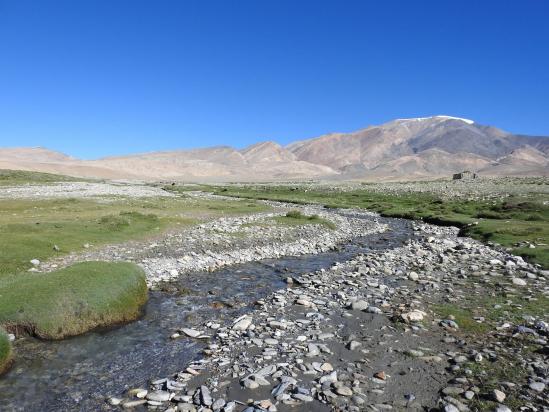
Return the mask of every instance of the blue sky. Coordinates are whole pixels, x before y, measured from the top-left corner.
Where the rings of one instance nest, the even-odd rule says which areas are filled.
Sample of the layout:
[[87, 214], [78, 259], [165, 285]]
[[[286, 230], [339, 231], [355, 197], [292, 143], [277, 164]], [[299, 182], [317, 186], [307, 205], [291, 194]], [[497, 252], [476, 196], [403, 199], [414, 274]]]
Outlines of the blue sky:
[[396, 118], [445, 114], [469, 118], [517, 133], [549, 135], [549, 0], [378, 1], [240, 1], [40, 0], [0, 0], [0, 146], [44, 146], [84, 158], [167, 149], [198, 147], [225, 144], [240, 147], [262, 140], [275, 140], [281, 144], [334, 131], [350, 131]]

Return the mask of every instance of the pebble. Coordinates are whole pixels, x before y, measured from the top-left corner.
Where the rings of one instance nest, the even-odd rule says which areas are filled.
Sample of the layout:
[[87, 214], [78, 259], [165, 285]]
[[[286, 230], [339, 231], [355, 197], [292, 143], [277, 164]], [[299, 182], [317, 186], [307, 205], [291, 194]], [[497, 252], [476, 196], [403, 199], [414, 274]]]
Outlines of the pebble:
[[531, 382], [529, 385], [530, 389], [531, 389], [537, 392], [543, 392], [545, 389], [545, 383], [541, 382]]
[[366, 310], [369, 306], [369, 304], [364, 300], [358, 300], [351, 302], [352, 303], [348, 306], [353, 310]]
[[506, 394], [503, 392], [497, 389], [494, 389], [492, 393], [492, 396], [495, 401], [501, 403], [506, 399]]
[[181, 332], [190, 337], [191, 337], [195, 338], [200, 336], [201, 334], [202, 336], [202, 332], [193, 329], [185, 328], [180, 330], [182, 331]]
[[348, 396], [348, 397], [353, 395], [353, 391], [349, 388], [345, 386], [341, 386], [336, 389], [336, 393], [342, 396]]
[[526, 286], [527, 284], [527, 283], [524, 279], [518, 278], [512, 278], [512, 282], [514, 285], [521, 286]]
[[235, 330], [240, 331], [244, 331], [248, 329], [252, 323], [252, 318], [247, 316], [244, 316], [238, 320], [234, 323], [232, 329]]

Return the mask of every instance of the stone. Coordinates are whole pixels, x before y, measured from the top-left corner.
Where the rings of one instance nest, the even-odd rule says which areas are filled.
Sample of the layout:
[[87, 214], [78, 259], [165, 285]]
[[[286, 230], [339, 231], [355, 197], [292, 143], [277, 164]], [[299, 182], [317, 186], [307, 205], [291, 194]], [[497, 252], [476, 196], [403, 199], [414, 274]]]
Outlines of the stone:
[[350, 309], [355, 310], [366, 310], [369, 306], [367, 302], [363, 300], [355, 300], [357, 301], [352, 301], [350, 305], [349, 304]]
[[183, 328], [185, 329], [181, 329], [181, 332], [190, 337], [196, 338], [197, 337], [203, 334], [202, 333], [202, 332], [192, 329], [188, 328]]
[[307, 347], [308, 351], [307, 355], [305, 356], [312, 357], [320, 355], [320, 350], [318, 346], [312, 343], [309, 343]]
[[400, 315], [402, 319], [406, 322], [417, 322], [423, 320], [426, 314], [425, 312], [418, 310], [412, 310], [412, 311], [404, 313]]
[[147, 396], [148, 392], [149, 391], [145, 389], [141, 389], [136, 391], [135, 392], [135, 396], [138, 398], [143, 399]]
[[454, 396], [459, 395], [465, 392], [466, 391], [462, 388], [457, 386], [448, 386], [450, 387], [443, 388], [442, 393], [446, 395]]
[[242, 381], [242, 385], [246, 388], [251, 389], [255, 389], [259, 387], [259, 383], [252, 379], [247, 378]]
[[128, 409], [134, 408], [138, 406], [143, 405], [147, 403], [147, 400], [141, 399], [143, 400], [138, 400], [125, 402], [121, 405], [125, 408]]
[[337, 377], [337, 371], [334, 371], [329, 374], [324, 376], [323, 376], [319, 379], [319, 383], [321, 384], [328, 383], [332, 383], [337, 382], [338, 378]]
[[40, 265], [41, 261], [40, 263], [40, 260], [36, 259], [32, 259], [31, 261], [30, 259], [30, 263], [34, 266], [36, 266]]
[[293, 398], [299, 400], [303, 402], [311, 402], [315, 399], [312, 396], [304, 394], [299, 393], [291, 395]]
[[386, 380], [387, 376], [384, 371], [380, 371], [375, 373], [374, 372], [374, 377], [381, 380]]
[[244, 331], [248, 329], [252, 323], [252, 318], [248, 316], [245, 316], [238, 319], [237, 320], [233, 325], [232, 329], [235, 330], [240, 331]]
[[323, 363], [320, 367], [321, 370], [325, 372], [330, 372], [334, 370], [332, 365], [329, 363]]
[[208, 406], [212, 405], [213, 402], [210, 391], [206, 386], [202, 385], [200, 388], [200, 398], [203, 405]]
[[464, 392], [463, 396], [467, 399], [470, 400], [474, 398], [475, 394], [475, 392], [471, 390], [467, 390], [469, 391]]
[[513, 279], [512, 277], [512, 283], [517, 286], [526, 286], [527, 284], [527, 282], [523, 279], [514, 277]]
[[230, 401], [225, 406], [224, 405], [223, 412], [233, 412], [235, 410], [236, 406], [236, 402], [232, 401]]
[[543, 392], [545, 389], [545, 383], [541, 382], [532, 382], [529, 384], [529, 388], [537, 392]]
[[417, 281], [419, 279], [419, 275], [415, 272], [414, 273], [413, 271], [408, 274], [408, 278], [413, 281]]
[[361, 346], [361, 343], [357, 341], [351, 341], [347, 344], [347, 348], [352, 351], [357, 349], [357, 348]]
[[177, 411], [180, 412], [196, 412], [196, 408], [194, 404], [188, 403], [179, 403], [177, 407]]
[[422, 357], [424, 356], [424, 352], [420, 351], [421, 350], [411, 349], [407, 349], [404, 353], [408, 355], [408, 356], [415, 357]]
[[499, 403], [502, 403], [506, 398], [506, 394], [503, 392], [497, 389], [494, 389], [492, 393], [492, 396], [495, 401]]
[[166, 402], [170, 400], [170, 393], [166, 391], [154, 391], [147, 394], [146, 397], [147, 400], [161, 402]]
[[353, 395], [353, 392], [349, 387], [345, 386], [341, 386], [336, 389], [336, 392], [338, 395], [345, 396], [349, 397]]
[[122, 403], [122, 399], [114, 397], [112, 397], [108, 399], [108, 403], [113, 406], [116, 406], [121, 404]]

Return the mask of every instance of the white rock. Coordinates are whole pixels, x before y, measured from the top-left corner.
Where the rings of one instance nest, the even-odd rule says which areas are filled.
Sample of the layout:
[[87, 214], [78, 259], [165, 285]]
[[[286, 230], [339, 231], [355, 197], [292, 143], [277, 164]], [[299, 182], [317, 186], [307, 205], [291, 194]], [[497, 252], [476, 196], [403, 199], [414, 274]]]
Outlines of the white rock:
[[512, 282], [514, 285], [521, 286], [526, 286], [527, 284], [527, 282], [523, 279], [514, 277], [513, 279], [512, 277]]
[[413, 271], [408, 274], [408, 278], [413, 281], [417, 281], [419, 279], [419, 275], [415, 272], [414, 273]]
[[365, 300], [357, 300], [352, 302], [351, 302], [349, 306], [352, 310], [365, 310], [367, 309], [369, 305], [368, 304]]
[[237, 320], [233, 325], [232, 329], [235, 330], [240, 331], [244, 331], [248, 329], [252, 323], [252, 318], [248, 316], [245, 316], [238, 319]]
[[407, 322], [414, 322], [423, 320], [426, 315], [426, 313], [422, 311], [418, 310], [413, 310], [411, 311], [406, 313], [402, 313], [401, 316], [402, 319]]
[[202, 332], [193, 329], [185, 328], [180, 331], [187, 335], [187, 336], [195, 338], [201, 335], [202, 335]]
[[500, 403], [502, 403], [506, 398], [506, 394], [503, 392], [497, 389], [494, 389], [492, 393], [494, 400]]

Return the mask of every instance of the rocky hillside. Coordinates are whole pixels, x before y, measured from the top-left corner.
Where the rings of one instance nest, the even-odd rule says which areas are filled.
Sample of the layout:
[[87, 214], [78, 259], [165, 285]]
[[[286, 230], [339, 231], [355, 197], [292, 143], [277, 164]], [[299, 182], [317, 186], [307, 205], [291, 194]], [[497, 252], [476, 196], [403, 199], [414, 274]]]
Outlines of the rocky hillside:
[[169, 179], [185, 181], [246, 181], [298, 179], [333, 179], [396, 180], [447, 177], [453, 173], [468, 169], [487, 176], [518, 175], [549, 175], [549, 137], [536, 137], [512, 134], [491, 126], [480, 125], [471, 120], [447, 116], [435, 116], [425, 118], [399, 119], [377, 126], [373, 126], [351, 133], [334, 133], [296, 142], [284, 147], [274, 142], [261, 142], [240, 150], [227, 146], [188, 150], [157, 152], [84, 161], [42, 148], [0, 149], [0, 168], [42, 171], [89, 177], [144, 179]]
[[[381, 178], [405, 177], [411, 175], [418, 177], [440, 177], [462, 169], [482, 170], [486, 174], [514, 174], [516, 167], [504, 167], [508, 163], [498, 161], [518, 150], [535, 150], [538, 156], [545, 159], [545, 167], [543, 161], [538, 161], [538, 166], [530, 169], [533, 174], [547, 174], [549, 171], [546, 166], [549, 152], [549, 138], [514, 135], [493, 127], [479, 125], [470, 120], [444, 116], [435, 116], [427, 118], [400, 119], [378, 126], [373, 126], [356, 132], [331, 134], [290, 144], [288, 148], [298, 159], [331, 167], [341, 172], [341, 177], [362, 178], [372, 177]], [[513, 164], [531, 163], [528, 157], [515, 156]]]

